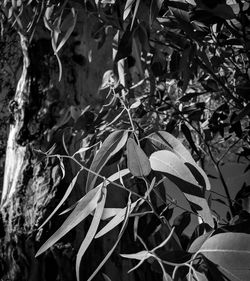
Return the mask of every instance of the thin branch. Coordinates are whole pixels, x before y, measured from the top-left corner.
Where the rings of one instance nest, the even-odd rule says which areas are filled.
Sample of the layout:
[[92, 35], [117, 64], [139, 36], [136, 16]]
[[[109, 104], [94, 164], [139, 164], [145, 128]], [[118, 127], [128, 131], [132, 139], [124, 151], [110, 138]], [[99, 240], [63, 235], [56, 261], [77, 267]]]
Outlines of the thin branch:
[[241, 109], [242, 109], [242, 105], [239, 101], [231, 92], [225, 85], [217, 76], [214, 72], [209, 69], [197, 56], [196, 59], [195, 59], [200, 66], [202, 68], [208, 72], [213, 78], [223, 89], [226, 95], [235, 102], [237, 106]]

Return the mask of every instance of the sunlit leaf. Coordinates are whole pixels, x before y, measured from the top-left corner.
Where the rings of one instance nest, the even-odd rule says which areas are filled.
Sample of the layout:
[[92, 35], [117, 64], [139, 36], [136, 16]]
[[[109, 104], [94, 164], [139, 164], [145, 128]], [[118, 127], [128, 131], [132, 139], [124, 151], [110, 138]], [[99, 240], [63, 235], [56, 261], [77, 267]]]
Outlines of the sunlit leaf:
[[82, 147], [73, 154], [73, 158], [76, 154], [80, 154], [85, 152], [94, 147], [98, 145], [98, 143], [95, 144], [91, 146], [86, 147]]
[[[151, 149], [150, 151], [151, 153], [158, 150], [164, 150], [166, 149], [173, 152], [174, 153], [180, 158], [191, 171], [193, 175], [199, 183], [200, 185], [204, 186], [208, 190], [210, 190], [211, 186], [208, 178], [202, 168], [200, 168], [194, 160], [190, 153], [180, 141], [176, 138], [170, 134], [164, 131], [159, 131], [148, 136], [147, 138], [149, 141], [151, 145]], [[200, 179], [202, 178], [203, 179], [204, 185], [203, 184]]]
[[132, 203], [129, 210], [126, 206], [125, 208], [117, 209], [117, 213], [116, 214], [101, 230], [96, 234], [95, 238], [98, 238], [104, 235], [108, 232], [110, 231], [118, 225], [123, 221], [124, 221], [125, 215], [126, 217], [127, 212], [131, 213], [137, 204], [139, 202], [137, 201], [133, 203]]
[[62, 205], [66, 200], [69, 196], [74, 187], [78, 177], [81, 171], [82, 170], [80, 170], [73, 179], [70, 184], [65, 193], [63, 197], [59, 203], [56, 207], [48, 217], [39, 228], [42, 228], [52, 217]]
[[217, 234], [211, 237], [204, 242], [199, 251], [201, 253], [208, 259], [220, 267], [218, 268], [222, 270], [224, 274], [231, 275], [235, 278], [239, 280], [249, 280], [250, 276], [250, 263], [249, 265], [250, 257], [250, 235], [243, 233], [224, 233], [220, 234]]
[[137, 101], [133, 103], [130, 107], [130, 109], [134, 109], [140, 106], [141, 102], [142, 101], [138, 100]]
[[[110, 177], [106, 179], [106, 186], [119, 179], [126, 175], [130, 174], [129, 170], [127, 169], [123, 169], [110, 176]], [[103, 214], [102, 217], [103, 220], [107, 219], [117, 214], [117, 211], [121, 210], [118, 207], [116, 212], [116, 208], [104, 208]], [[59, 214], [62, 215], [74, 209], [78, 204], [84, 200], [85, 200], [83, 196], [80, 200]], [[103, 183], [102, 183], [97, 186], [100, 187], [101, 187]]]
[[123, 20], [125, 20], [131, 11], [133, 3], [136, 1], [134, 0], [127, 0], [126, 3], [123, 14]]
[[102, 184], [89, 191], [77, 205], [73, 211], [67, 218], [58, 230], [41, 246], [36, 255], [37, 256], [39, 255], [48, 249], [53, 245], [61, 238], [82, 221], [89, 215], [91, 214], [96, 207], [101, 194], [101, 192]]
[[60, 29], [64, 29], [64, 26], [66, 31], [66, 32], [64, 36], [60, 42], [56, 49], [57, 54], [67, 41], [74, 30], [77, 18], [76, 16], [75, 9], [73, 8], [71, 8], [71, 14], [68, 14], [68, 15], [62, 24], [62, 28]]
[[104, 273], [102, 273], [104, 280], [105, 281], [113, 281]]
[[[119, 151], [125, 144], [127, 140], [128, 134], [128, 133], [129, 132], [120, 130], [121, 131], [116, 131], [111, 133], [103, 143], [101, 147], [95, 156], [92, 163], [90, 167], [90, 170], [98, 174], [111, 157]], [[86, 184], [86, 191], [90, 190], [94, 187], [97, 177], [97, 175], [89, 172]]]
[[198, 185], [196, 180], [193, 175], [187, 167], [173, 152], [165, 150], [161, 150], [153, 153], [150, 157], [150, 162], [152, 169], [156, 171], [161, 172], [177, 186], [178, 186], [185, 196], [191, 205], [201, 217], [203, 221], [207, 223], [213, 228], [214, 224], [210, 209], [206, 200], [204, 197], [204, 193], [202, 187]]
[[151, 155], [149, 160], [151, 165], [151, 168], [156, 171], [167, 173], [190, 183], [197, 185], [197, 182], [192, 174], [185, 164], [181, 161], [181, 159], [176, 156], [173, 152], [165, 150], [161, 150], [155, 152]]
[[96, 269], [88, 279], [87, 281], [91, 281], [96, 275], [106, 262], [110, 257], [114, 251], [121, 239], [126, 228], [128, 222], [130, 211], [129, 212], [131, 205], [130, 194], [129, 197], [127, 205], [127, 209], [123, 222], [121, 229], [115, 243], [111, 249], [102, 261], [98, 266]]
[[133, 176], [139, 177], [148, 176], [151, 170], [151, 169], [149, 160], [144, 152], [136, 143], [133, 138], [129, 138], [127, 142], [127, 157], [128, 167]]
[[62, 173], [62, 180], [65, 176], [65, 167], [63, 162], [63, 158], [62, 157], [58, 157], [59, 161], [60, 168]]
[[121, 254], [119, 255], [125, 258], [129, 259], [144, 260], [152, 256], [153, 255], [148, 252], [149, 251], [143, 250], [145, 251], [141, 251], [133, 254]]
[[160, 131], [152, 134], [147, 137], [147, 138], [153, 146], [155, 150], [160, 150], [167, 149], [173, 152], [181, 159], [185, 162], [188, 162], [194, 164], [196, 163], [190, 153], [185, 147], [179, 140], [169, 133], [164, 131]]
[[140, 0], [136, 0], [135, 8], [133, 14], [133, 16], [131, 24], [130, 30], [132, 30], [133, 26], [136, 16], [139, 6], [140, 2]]
[[80, 263], [83, 256], [85, 252], [89, 246], [93, 239], [95, 235], [100, 222], [104, 207], [106, 200], [107, 190], [104, 182], [104, 186], [102, 189], [102, 194], [101, 199], [98, 203], [92, 220], [91, 224], [85, 237], [78, 251], [76, 259], [76, 272], [77, 280], [80, 281]]

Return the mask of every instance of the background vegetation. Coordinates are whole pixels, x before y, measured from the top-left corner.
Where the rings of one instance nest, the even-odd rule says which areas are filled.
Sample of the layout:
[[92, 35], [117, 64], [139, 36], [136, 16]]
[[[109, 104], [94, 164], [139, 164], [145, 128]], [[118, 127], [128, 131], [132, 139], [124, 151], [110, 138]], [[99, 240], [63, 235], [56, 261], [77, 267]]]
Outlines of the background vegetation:
[[[0, 152], [2, 159], [6, 156], [1, 205], [1, 246], [0, 261], [3, 280], [138, 280], [250, 280], [249, 187], [247, 182], [231, 191], [221, 168], [227, 162], [245, 163], [245, 176], [249, 175], [250, 109], [249, 97], [250, 83], [250, 4], [244, 0], [220, 1], [107, 0], [63, 1], [7, 1], [1, 1], [1, 107], [2, 112]], [[221, 182], [223, 193], [209, 182], [215, 177]], [[226, 217], [220, 208], [214, 209], [214, 202], [225, 207]], [[211, 176], [206, 168], [211, 164], [216, 168]]]

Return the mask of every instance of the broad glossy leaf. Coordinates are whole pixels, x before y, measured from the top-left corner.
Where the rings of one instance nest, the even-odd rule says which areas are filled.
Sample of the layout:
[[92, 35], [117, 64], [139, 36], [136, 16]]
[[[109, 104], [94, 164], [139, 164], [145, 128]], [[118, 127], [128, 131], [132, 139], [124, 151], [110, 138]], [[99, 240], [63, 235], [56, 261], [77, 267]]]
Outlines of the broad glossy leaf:
[[53, 245], [61, 238], [82, 221], [89, 215], [91, 214], [96, 207], [101, 194], [102, 183], [100, 185], [93, 189], [88, 192], [77, 205], [73, 211], [67, 218], [58, 230], [44, 243], [38, 251], [36, 255], [37, 256], [39, 255], [48, 249]]
[[165, 150], [162, 150], [154, 152], [149, 159], [151, 166], [153, 170], [169, 174], [188, 182], [192, 184], [197, 185], [197, 182], [194, 177], [190, 171], [180, 158], [177, 157], [173, 152]]
[[77, 280], [80, 281], [80, 263], [83, 256], [90, 244], [94, 238], [95, 235], [100, 222], [106, 200], [107, 190], [106, 186], [105, 185], [102, 189], [102, 195], [101, 199], [98, 203], [90, 226], [86, 235], [78, 251], [76, 259], [76, 272]]
[[195, 208], [197, 212], [201, 217], [203, 221], [213, 227], [214, 224], [210, 209], [206, 200], [203, 196], [203, 191], [201, 186], [199, 186], [196, 180], [193, 175], [187, 167], [173, 152], [165, 150], [161, 150], [153, 153], [150, 157], [150, 162], [152, 169], [156, 171], [161, 172], [169, 179], [180, 188], [189, 202], [193, 204], [190, 205]]
[[196, 163], [190, 153], [180, 141], [172, 135], [167, 132], [163, 131], [159, 131], [148, 136], [147, 138], [153, 146], [155, 151], [156, 150], [161, 150], [166, 149], [173, 152], [174, 153], [184, 162], [188, 162], [194, 164]]
[[133, 138], [129, 138], [127, 142], [127, 157], [128, 167], [133, 176], [140, 177], [141, 177], [149, 175], [151, 168], [150, 163], [148, 158], [144, 152], [136, 143]]
[[[112, 132], [104, 142], [99, 150], [95, 156], [92, 163], [90, 167], [90, 170], [98, 174], [111, 157], [119, 151], [125, 144], [127, 140], [128, 135], [128, 131], [114, 131], [116, 132]], [[90, 190], [94, 187], [97, 177], [98, 176], [94, 174], [89, 172], [86, 184], [86, 191]]]
[[208, 259], [214, 263], [220, 266], [223, 271], [234, 276], [239, 278], [239, 280], [250, 280], [250, 235], [243, 233], [221, 233], [213, 236], [204, 242], [199, 251], [201, 253]]
[[[172, 135], [164, 131], [159, 131], [148, 136], [147, 138], [151, 144], [152, 148], [154, 148], [150, 151], [161, 150], [166, 149], [173, 152], [174, 153], [187, 165], [189, 169], [192, 168], [191, 171], [200, 185], [204, 186], [207, 190], [210, 190], [211, 186], [208, 178], [204, 171], [197, 165], [190, 153], [180, 141]], [[202, 183], [199, 178], [203, 178], [204, 185]]]

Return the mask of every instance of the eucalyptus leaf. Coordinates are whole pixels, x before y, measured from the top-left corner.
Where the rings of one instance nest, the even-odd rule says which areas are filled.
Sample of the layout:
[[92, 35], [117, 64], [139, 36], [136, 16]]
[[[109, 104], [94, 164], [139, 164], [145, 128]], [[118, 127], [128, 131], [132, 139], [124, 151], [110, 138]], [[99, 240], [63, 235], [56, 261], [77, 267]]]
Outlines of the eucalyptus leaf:
[[146, 259], [152, 256], [153, 255], [148, 252], [149, 251], [144, 250], [136, 253], [130, 254], [120, 254], [120, 256], [121, 256], [128, 259], [134, 259], [139, 260], [141, 261]]
[[150, 163], [153, 170], [160, 172], [169, 179], [182, 191], [192, 207], [193, 207], [205, 223], [208, 223], [213, 228], [214, 224], [210, 209], [208, 205], [207, 201], [204, 197], [203, 187], [199, 186], [195, 178], [188, 168], [181, 159], [176, 156], [173, 152], [166, 150], [161, 150], [153, 153], [150, 157]]
[[60, 201], [59, 203], [56, 207], [44, 222], [39, 228], [39, 229], [43, 227], [52, 217], [62, 205], [66, 200], [70, 194], [74, 187], [78, 177], [81, 171], [82, 170], [80, 170], [73, 179], [70, 184], [65, 193], [63, 197]]
[[217, 234], [211, 237], [204, 242], [199, 251], [201, 253], [208, 259], [229, 271], [238, 271], [239, 275], [241, 274], [241, 271], [247, 271], [250, 279], [250, 235], [245, 233], [233, 233], [227, 232], [229, 233], [223, 233]]
[[128, 167], [132, 175], [136, 176], [137, 177], [141, 177], [149, 175], [151, 169], [149, 160], [144, 152], [136, 143], [133, 138], [129, 138], [127, 142], [127, 155]]
[[80, 263], [83, 256], [90, 244], [94, 238], [95, 235], [100, 222], [104, 207], [106, 201], [107, 189], [104, 182], [104, 186], [102, 189], [102, 194], [101, 199], [98, 203], [92, 220], [91, 224], [85, 237], [78, 251], [76, 259], [76, 272], [77, 280], [80, 281]]
[[101, 147], [95, 156], [92, 163], [90, 167], [90, 170], [94, 172], [94, 173], [89, 172], [86, 184], [86, 191], [87, 191], [91, 190], [94, 186], [97, 178], [96, 174], [100, 173], [100, 172], [104, 166], [112, 156], [118, 152], [125, 144], [127, 140], [128, 135], [127, 131], [120, 130], [118, 131], [112, 132], [103, 143]]
[[101, 194], [101, 191], [102, 185], [100, 185], [95, 188], [89, 191], [77, 205], [73, 211], [67, 218], [57, 231], [42, 245], [36, 254], [36, 257], [43, 253], [44, 252], [52, 246], [61, 238], [65, 235], [78, 224], [82, 221], [89, 215], [91, 214], [96, 207]]
[[149, 151], [150, 154], [155, 151], [162, 150], [168, 150], [172, 152], [181, 159], [190, 170], [200, 185], [204, 186], [207, 190], [211, 190], [211, 186], [208, 178], [206, 174], [203, 170], [204, 169], [200, 168], [194, 160], [190, 153], [180, 141], [172, 135], [167, 132], [163, 131], [153, 133], [147, 137], [148, 143], [147, 147]]

